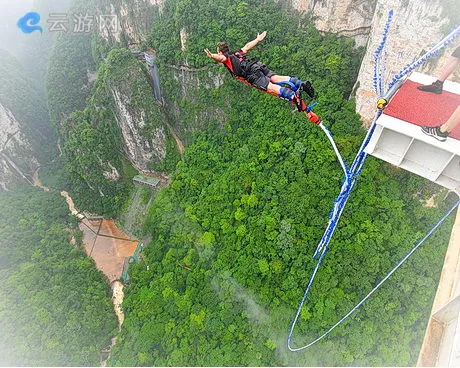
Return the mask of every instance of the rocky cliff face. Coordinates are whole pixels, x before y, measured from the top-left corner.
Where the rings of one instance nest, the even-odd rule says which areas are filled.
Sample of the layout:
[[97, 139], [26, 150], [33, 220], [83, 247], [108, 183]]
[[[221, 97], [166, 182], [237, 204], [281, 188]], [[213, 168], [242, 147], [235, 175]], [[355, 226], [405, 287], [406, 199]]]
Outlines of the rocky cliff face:
[[[311, 11], [315, 18], [315, 26], [322, 31], [334, 33], [348, 37], [354, 37], [358, 46], [362, 45], [366, 46], [366, 52], [364, 56], [355, 88], [357, 105], [357, 112], [361, 114], [366, 123], [374, 117], [376, 96], [372, 86], [373, 66], [373, 54], [381, 39], [381, 34], [390, 9], [394, 10], [393, 23], [386, 46], [386, 57], [385, 64], [388, 75], [392, 77], [406, 65], [425, 52], [444, 35], [442, 29], [449, 29], [446, 14], [442, 0], [426, 1], [390, 0], [347, 0], [343, 1], [331, 0], [289, 0], [293, 7], [300, 11]], [[420, 71], [427, 74], [437, 75], [455, 46], [451, 46], [439, 60], [434, 60], [421, 67]], [[458, 70], [452, 79], [460, 79], [460, 74]]]
[[[125, 153], [133, 165], [139, 169], [146, 170], [151, 169], [152, 163], [160, 163], [165, 159], [167, 151], [167, 142], [170, 137], [167, 125], [161, 120], [165, 119], [159, 108], [152, 93], [151, 87], [147, 82], [151, 77], [141, 69], [139, 63], [127, 63], [123, 65], [108, 66], [115, 74], [117, 68], [123, 67], [123, 73], [119, 73], [116, 83], [108, 81], [107, 86], [110, 94], [114, 102], [116, 119], [122, 135]], [[99, 29], [99, 35], [104, 42], [112, 45], [117, 43], [132, 48], [137, 49], [136, 45], [146, 41], [153, 22], [157, 15], [162, 11], [164, 0], [99, 0], [97, 7], [97, 13], [101, 15], [115, 15], [118, 22], [116, 32], [108, 29]]]
[[[114, 49], [108, 56], [104, 64], [100, 67], [97, 79], [91, 96], [88, 101], [86, 110], [94, 112], [99, 111], [104, 111], [104, 118], [106, 123], [111, 125], [113, 135], [119, 137], [124, 155], [137, 168], [143, 170], [149, 170], [159, 167], [166, 158], [168, 153], [172, 153], [170, 144], [173, 140], [162, 112], [160, 103], [156, 101], [151, 84], [149, 80], [150, 76], [147, 71], [147, 66], [143, 65], [126, 49]], [[102, 166], [105, 177], [115, 180], [120, 177], [108, 163], [106, 167]], [[100, 116], [92, 114], [91, 119], [93, 126], [98, 127]], [[77, 124], [68, 124], [67, 132], [72, 132]], [[103, 157], [104, 162], [110, 161], [107, 157]], [[118, 155], [115, 149], [113, 155]], [[95, 130], [106, 129], [101, 127]]]
[[311, 12], [314, 17], [315, 26], [319, 31], [330, 32], [348, 37], [354, 37], [356, 41], [357, 46], [365, 46], [367, 42], [372, 24], [372, 20], [377, 2], [377, 0], [347, 0], [343, 1], [329, 0], [290, 0], [293, 7], [299, 11], [304, 12]]
[[113, 88], [111, 92], [115, 102], [116, 108], [117, 123], [121, 130], [126, 154], [132, 163], [137, 167], [143, 170], [148, 170], [150, 162], [162, 162], [166, 156], [167, 144], [167, 138], [165, 126], [146, 127], [154, 122], [148, 121], [147, 112], [143, 109], [139, 109], [133, 108], [131, 92], [123, 88]]
[[8, 109], [0, 103], [0, 188], [4, 190], [8, 190], [16, 184], [24, 182], [32, 184], [32, 175], [39, 165], [37, 160], [32, 151], [32, 146], [29, 140], [25, 137], [20, 124]]
[[118, 24], [116, 32], [109, 31], [107, 28], [100, 31], [100, 36], [106, 41], [111, 41], [120, 42], [125, 41], [129, 44], [137, 44], [145, 41], [150, 29], [156, 14], [162, 10], [165, 0], [100, 0], [97, 8], [100, 15], [117, 15]]
[[[161, 162], [166, 156], [166, 145], [170, 137], [170, 133], [177, 133], [179, 140], [188, 144], [195, 133], [203, 129], [210, 117], [221, 114], [215, 106], [202, 106], [192, 109], [201, 98], [200, 93], [202, 86], [212, 86], [222, 84], [221, 77], [217, 78], [207, 72], [207, 68], [199, 69], [189, 68], [185, 57], [181, 66], [167, 65], [162, 65], [159, 69], [161, 89], [166, 93], [165, 107], [162, 112], [156, 114], [155, 128], [145, 135], [151, 123], [142, 111], [132, 107], [129, 88], [114, 85], [111, 93], [116, 103], [117, 121], [123, 136], [127, 155], [132, 163], [139, 168], [146, 169], [148, 162]], [[148, 35], [151, 31], [152, 25], [162, 12], [166, 0], [99, 0], [97, 12], [101, 14], [109, 14], [116, 15], [118, 20], [118, 32], [101, 31], [99, 35], [106, 44], [123, 44], [133, 50], [137, 50], [139, 44], [147, 40]], [[188, 34], [184, 28], [177, 35], [180, 40], [180, 45], [183, 52], [186, 47]], [[155, 73], [150, 73], [154, 78], [158, 78], [158, 67]], [[182, 109], [181, 104], [187, 104], [187, 109]], [[189, 112], [186, 117], [184, 110]], [[153, 84], [158, 84], [158, 79]]]

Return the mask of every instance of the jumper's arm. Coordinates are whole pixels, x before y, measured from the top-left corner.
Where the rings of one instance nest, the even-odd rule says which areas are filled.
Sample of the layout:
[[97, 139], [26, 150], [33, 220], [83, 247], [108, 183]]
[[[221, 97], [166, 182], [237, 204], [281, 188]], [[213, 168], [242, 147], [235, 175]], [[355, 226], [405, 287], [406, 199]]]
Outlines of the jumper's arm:
[[262, 34], [258, 34], [256, 38], [252, 41], [248, 42], [241, 50], [245, 53], [246, 53], [251, 49], [254, 47], [261, 41], [265, 38], [267, 32], [265, 30]]
[[209, 58], [211, 58], [216, 61], [222, 63], [226, 61], [226, 56], [217, 54], [214, 54], [209, 51], [209, 49], [206, 49], [204, 50], [206, 54]]

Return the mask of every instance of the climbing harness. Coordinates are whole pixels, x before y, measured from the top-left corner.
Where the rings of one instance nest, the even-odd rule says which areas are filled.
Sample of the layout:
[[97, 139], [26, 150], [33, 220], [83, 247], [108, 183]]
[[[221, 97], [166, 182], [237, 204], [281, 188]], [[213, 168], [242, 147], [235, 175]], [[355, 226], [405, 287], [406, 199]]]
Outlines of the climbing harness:
[[301, 347], [292, 347], [293, 333], [303, 306], [311, 289], [313, 282], [321, 264], [329, 248], [328, 247], [350, 195], [362, 170], [367, 155], [364, 151], [374, 132], [377, 120], [392, 97], [403, 83], [408, 74], [455, 40], [460, 34], [460, 26], [456, 27], [446, 36], [421, 57], [410, 64], [406, 65], [390, 82], [386, 93], [384, 93], [384, 83], [383, 79], [384, 73], [383, 53], [394, 11], [390, 10], [384, 29], [381, 42], [374, 54], [374, 68], [373, 85], [378, 97], [376, 114], [364, 140], [349, 170], [339, 152], [329, 131], [312, 111], [305, 111], [308, 120], [320, 126], [330, 141], [345, 174], [340, 193], [336, 199], [329, 216], [329, 221], [325, 231], [314, 253], [313, 258], [318, 260], [308, 282], [306, 289], [297, 309], [296, 314], [290, 327], [287, 343], [288, 350], [295, 352], [308, 348], [323, 339], [364, 304], [364, 303], [439, 227], [454, 210], [460, 205], [460, 192], [459, 199], [444, 216], [398, 263], [364, 298], [340, 320], [323, 334], [311, 342]]

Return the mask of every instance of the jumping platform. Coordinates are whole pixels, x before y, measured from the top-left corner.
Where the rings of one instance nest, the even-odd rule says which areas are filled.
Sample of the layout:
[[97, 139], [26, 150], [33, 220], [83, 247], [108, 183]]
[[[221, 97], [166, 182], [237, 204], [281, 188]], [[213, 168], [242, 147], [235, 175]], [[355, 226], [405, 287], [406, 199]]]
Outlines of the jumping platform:
[[444, 90], [441, 95], [419, 91], [416, 86], [431, 84], [436, 78], [419, 73], [413, 73], [404, 83], [389, 102], [383, 113], [377, 121], [375, 131], [365, 151], [367, 153], [401, 168], [412, 172], [460, 194], [460, 126], [455, 128], [445, 142], [441, 142], [423, 133], [420, 126], [437, 126], [445, 122], [460, 104], [460, 84], [448, 81], [444, 82]]

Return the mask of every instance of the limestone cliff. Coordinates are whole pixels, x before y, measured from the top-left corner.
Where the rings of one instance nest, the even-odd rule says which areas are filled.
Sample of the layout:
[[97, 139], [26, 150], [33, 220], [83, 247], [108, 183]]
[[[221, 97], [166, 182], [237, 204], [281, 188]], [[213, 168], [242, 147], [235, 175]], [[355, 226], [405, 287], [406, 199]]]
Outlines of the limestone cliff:
[[166, 157], [167, 143], [167, 132], [163, 124], [158, 125], [158, 121], [151, 121], [152, 117], [144, 108], [136, 108], [133, 106], [132, 93], [128, 88], [127, 84], [117, 87], [111, 87], [111, 91], [116, 107], [116, 117], [117, 123], [121, 131], [124, 143], [124, 149], [131, 162], [137, 167], [147, 171], [150, 163], [155, 162], [159, 163]]
[[29, 140], [25, 137], [20, 124], [8, 109], [0, 103], [0, 189], [7, 190], [16, 184], [23, 182], [31, 183], [33, 173], [39, 165], [37, 160], [34, 156], [32, 150], [32, 146]]
[[[385, 0], [347, 0], [343, 1], [331, 0], [285, 0], [299, 11], [312, 13], [317, 28], [322, 31], [355, 38], [357, 45], [366, 45], [366, 50], [355, 87], [357, 110], [366, 122], [374, 116], [376, 96], [372, 86], [373, 60], [373, 54], [381, 39], [381, 34], [390, 9], [394, 9], [394, 18], [386, 48], [386, 58], [385, 62], [387, 73], [392, 76], [401, 70], [404, 66], [423, 54], [432, 45], [442, 38], [452, 21], [449, 17], [448, 1], [439, 0], [429, 1]], [[446, 62], [454, 46], [452, 46], [438, 59], [424, 65], [420, 71], [435, 76]], [[460, 78], [460, 70], [451, 79]]]
[[155, 100], [154, 93], [150, 84], [146, 66], [141, 63], [127, 49], [114, 49], [108, 55], [106, 61], [102, 63], [98, 70], [98, 76], [84, 110], [75, 111], [62, 123], [63, 149], [70, 186], [69, 192], [79, 208], [84, 208], [90, 212], [111, 215], [118, 213], [121, 205], [128, 197], [132, 185], [131, 180], [136, 173], [135, 169], [145, 171], [172, 171], [180, 157], [171, 133], [161, 110], [161, 105]]
[[365, 46], [369, 36], [376, 4], [379, 0], [347, 0], [343, 1], [329, 0], [289, 0], [294, 8], [302, 12], [309, 12], [313, 15], [316, 28], [321, 31], [330, 32], [348, 37], [354, 37], [358, 46]]
[[100, 29], [99, 35], [106, 41], [111, 42], [125, 42], [129, 45], [136, 44], [146, 41], [147, 36], [157, 13], [161, 11], [165, 0], [99, 0], [97, 7], [97, 13], [100, 15], [115, 15], [118, 23], [115, 30], [104, 28]]
[[167, 125], [167, 120], [161, 109], [161, 105], [155, 98], [151, 83], [149, 81], [150, 76], [147, 72], [147, 66], [140, 63], [127, 51], [119, 50], [110, 53], [107, 63], [107, 75], [105, 79], [106, 87], [115, 106], [116, 121], [122, 136], [125, 153], [134, 166], [143, 170], [157, 169], [161, 167], [168, 154], [173, 154], [175, 150], [172, 136]]

